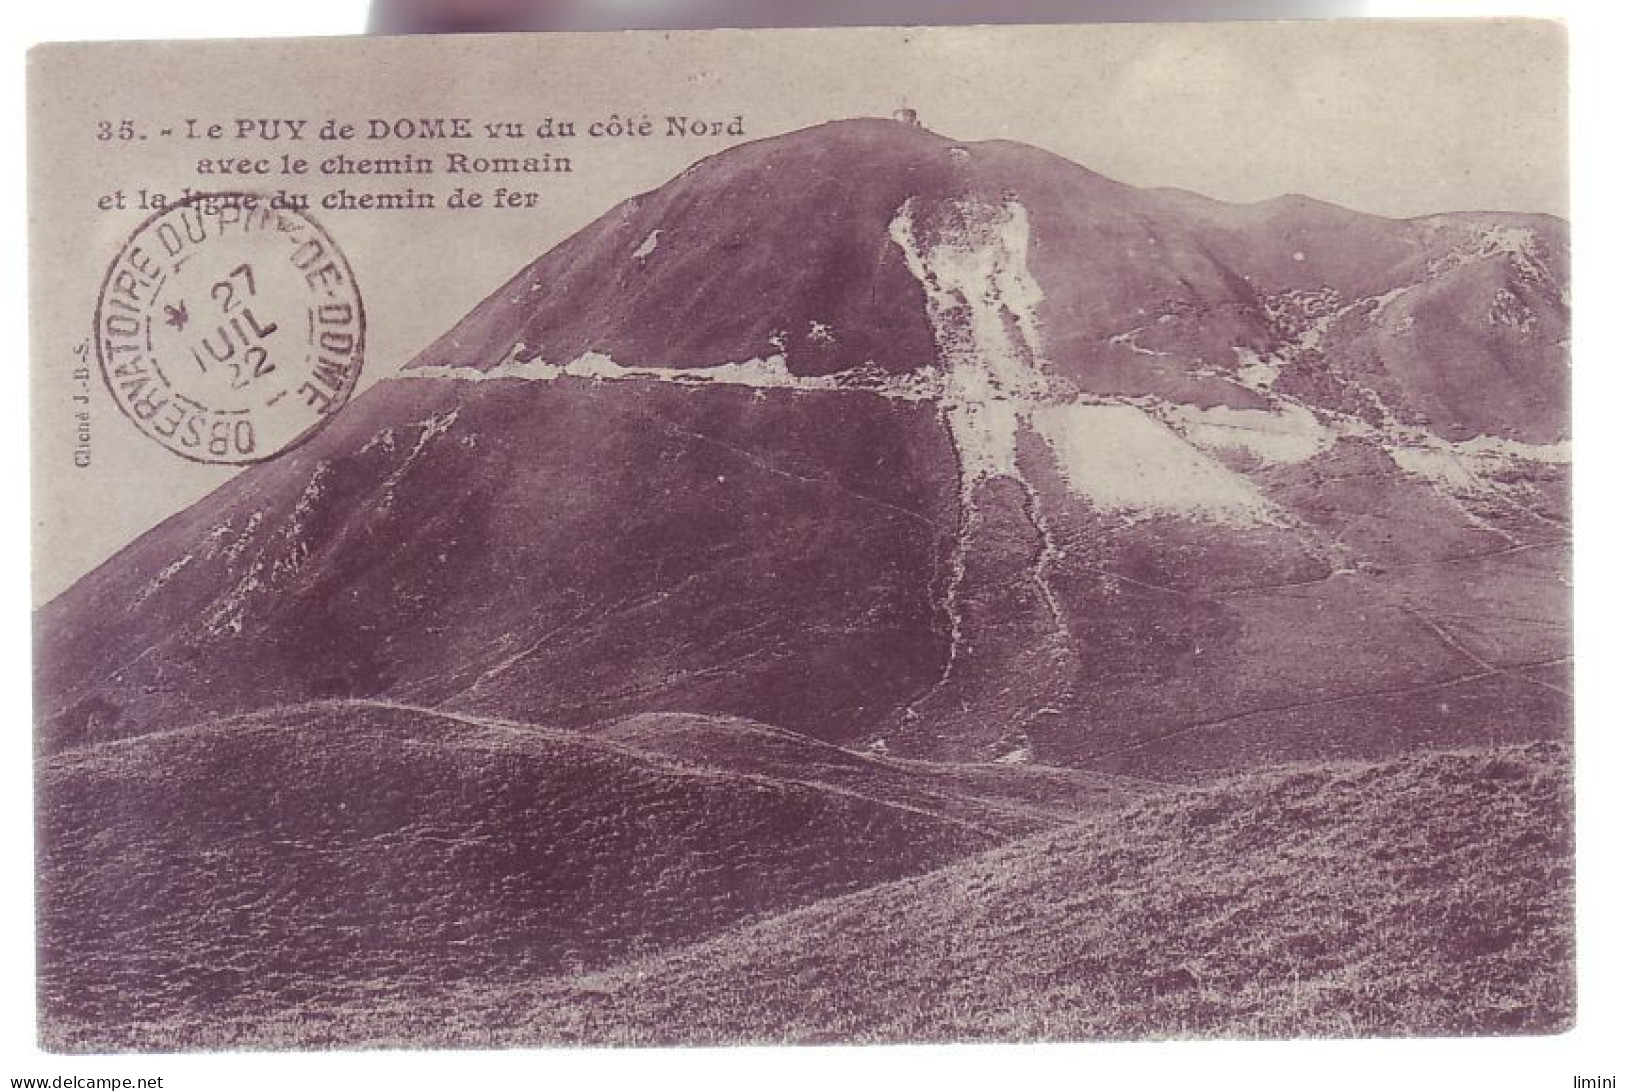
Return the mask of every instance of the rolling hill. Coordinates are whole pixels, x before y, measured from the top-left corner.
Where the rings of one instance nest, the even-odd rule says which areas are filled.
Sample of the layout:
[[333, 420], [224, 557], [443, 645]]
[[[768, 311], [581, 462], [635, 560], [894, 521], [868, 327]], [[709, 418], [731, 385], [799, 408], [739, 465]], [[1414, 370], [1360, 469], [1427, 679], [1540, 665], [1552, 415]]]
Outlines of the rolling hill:
[[1572, 932], [1572, 837], [1566, 749], [1546, 745], [1430, 755], [1388, 763], [1271, 770], [1144, 802], [1010, 845], [927, 875], [822, 903], [672, 954], [504, 998], [512, 1029], [495, 1031], [496, 1040], [636, 1043], [1033, 1040], [1166, 1037], [1405, 1036], [1558, 1032], [1573, 1020]]
[[[724, 931], [708, 940], [595, 972], [517, 984], [478, 982], [404, 997], [319, 998], [288, 1009], [209, 1020], [161, 1017], [119, 1028], [114, 1043], [127, 1047], [220, 1047], [633, 1045], [1228, 1037], [1495, 1035], [1562, 1032], [1574, 1019], [1572, 907], [1573, 850], [1567, 749], [1554, 743], [1423, 755], [1386, 763], [1277, 768], [1119, 806], [939, 868]], [[86, 1030], [79, 1044], [107, 1043]]]

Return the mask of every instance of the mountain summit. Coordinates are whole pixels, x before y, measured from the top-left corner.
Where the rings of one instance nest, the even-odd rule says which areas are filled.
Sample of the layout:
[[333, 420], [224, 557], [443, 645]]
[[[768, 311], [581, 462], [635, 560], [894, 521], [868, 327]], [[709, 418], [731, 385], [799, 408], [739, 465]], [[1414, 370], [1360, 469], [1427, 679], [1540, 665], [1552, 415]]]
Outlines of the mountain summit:
[[1174, 190], [1137, 190], [1037, 148], [1005, 141], [964, 144], [897, 120], [840, 121], [736, 147], [698, 163], [655, 192], [629, 199], [522, 271], [408, 366], [490, 368], [536, 358], [560, 365], [594, 352], [627, 367], [697, 368], [778, 356], [799, 377], [872, 369], [895, 375], [932, 367], [955, 338], [957, 309], [983, 303], [1021, 323], [1027, 337], [1041, 327], [1045, 372], [1096, 396], [1161, 396], [1206, 406], [1264, 408], [1269, 400], [1257, 388], [1271, 363], [1285, 371], [1269, 386], [1364, 417], [1392, 416], [1456, 441], [1487, 433], [1545, 444], [1562, 438], [1566, 422], [1567, 246], [1564, 223], [1539, 215], [1463, 214], [1394, 221], [1294, 196], [1239, 207]]

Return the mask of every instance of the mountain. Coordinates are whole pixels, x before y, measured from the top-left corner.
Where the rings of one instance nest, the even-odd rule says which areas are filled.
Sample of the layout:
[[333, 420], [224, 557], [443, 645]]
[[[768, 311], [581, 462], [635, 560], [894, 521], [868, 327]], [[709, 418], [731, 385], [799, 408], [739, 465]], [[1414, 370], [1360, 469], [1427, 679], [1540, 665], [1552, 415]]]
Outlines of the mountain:
[[40, 611], [40, 694], [45, 752], [313, 697], [383, 698], [570, 727], [648, 711], [740, 716], [835, 742], [952, 761], [1014, 756], [1142, 775], [1185, 777], [1270, 760], [1371, 756], [1567, 731], [1566, 231], [1551, 217], [1473, 213], [1394, 222], [1295, 197], [1245, 207], [1119, 184], [1043, 151], [1005, 142], [963, 145], [902, 122], [853, 120], [744, 145], [699, 163], [660, 189], [624, 203], [520, 273], [392, 380], [359, 397], [317, 438], [162, 524]]

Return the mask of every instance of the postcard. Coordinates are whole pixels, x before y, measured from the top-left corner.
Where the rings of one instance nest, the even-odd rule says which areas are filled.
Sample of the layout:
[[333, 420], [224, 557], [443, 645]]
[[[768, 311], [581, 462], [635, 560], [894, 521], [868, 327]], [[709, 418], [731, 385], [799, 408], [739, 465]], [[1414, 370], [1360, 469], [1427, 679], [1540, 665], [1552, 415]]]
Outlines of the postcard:
[[39, 1042], [61, 1052], [1558, 1034], [1574, 1024], [1566, 36], [1554, 23], [1467, 21], [737, 31], [41, 45], [29, 64]]

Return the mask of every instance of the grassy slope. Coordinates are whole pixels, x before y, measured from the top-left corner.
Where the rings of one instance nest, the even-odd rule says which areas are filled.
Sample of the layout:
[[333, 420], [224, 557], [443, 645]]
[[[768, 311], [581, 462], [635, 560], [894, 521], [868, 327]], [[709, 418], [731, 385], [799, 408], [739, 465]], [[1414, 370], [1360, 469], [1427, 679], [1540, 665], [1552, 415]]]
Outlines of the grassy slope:
[[[189, 1047], [238, 1019], [328, 1002], [387, 1006], [470, 982], [521, 983], [625, 961], [800, 905], [925, 871], [1058, 821], [1053, 812], [1123, 799], [1103, 778], [1061, 771], [1011, 769], [956, 777], [863, 758], [779, 732], [779, 768], [749, 754], [770, 730], [741, 722], [713, 721], [683, 737], [704, 740], [705, 764], [605, 738], [369, 703], [333, 702], [264, 713], [65, 752], [42, 764], [40, 826], [41, 1013], [44, 1040], [61, 1048]], [[953, 785], [982, 795], [957, 804]]]
[[470, 983], [433, 993], [298, 1005], [206, 1019], [158, 1018], [124, 1031], [120, 1044], [214, 1047], [716, 1043], [1227, 1036], [1396, 1035], [1554, 1032], [1569, 1026], [1574, 1013], [1571, 814], [1567, 748], [1539, 745], [1431, 754], [1387, 763], [1289, 767], [1139, 802], [1061, 830], [1026, 838], [929, 874], [826, 900], [676, 951], [588, 974], [524, 983]]
[[532, 988], [468, 991], [429, 1005], [312, 1011], [301, 1021], [249, 1029], [268, 1045], [318, 1040], [380, 1044], [707, 1043], [1180, 1036], [1399, 1035], [1553, 1032], [1573, 1019], [1570, 797], [1567, 750], [1551, 743], [1523, 747], [1433, 754], [1382, 764], [1290, 768], [1152, 799], [1064, 830], [1026, 839], [930, 874], [824, 902], [665, 956]]
[[537, 994], [523, 1038], [699, 1041], [1076, 1037], [1164, 1035], [1434, 1034], [1559, 1031], [1572, 1019], [1571, 835], [1565, 749], [1542, 746], [1433, 755], [1376, 766], [1332, 766], [1239, 778], [1207, 790], [1160, 797], [1057, 833], [1038, 836], [926, 876], [819, 905], [681, 952]]
[[863, 735], [865, 722], [898, 709], [939, 674], [947, 637], [939, 596], [957, 516], [955, 463], [933, 407], [861, 395], [570, 379], [558, 382], [420, 380], [380, 384], [351, 403], [336, 423], [286, 458], [259, 466], [144, 536], [41, 610], [37, 617], [40, 744], [47, 752], [242, 712], [324, 698], [379, 697], [571, 727], [654, 709], [731, 712], [844, 742]]
[[1158, 788], [1153, 783], [1070, 769], [1032, 765], [961, 764], [922, 762], [856, 752], [771, 726], [736, 718], [677, 713], [651, 713], [618, 720], [591, 729], [594, 736], [697, 767], [793, 780], [885, 799], [1015, 835], [1035, 832], [1077, 820], [1080, 815], [1117, 807]]

